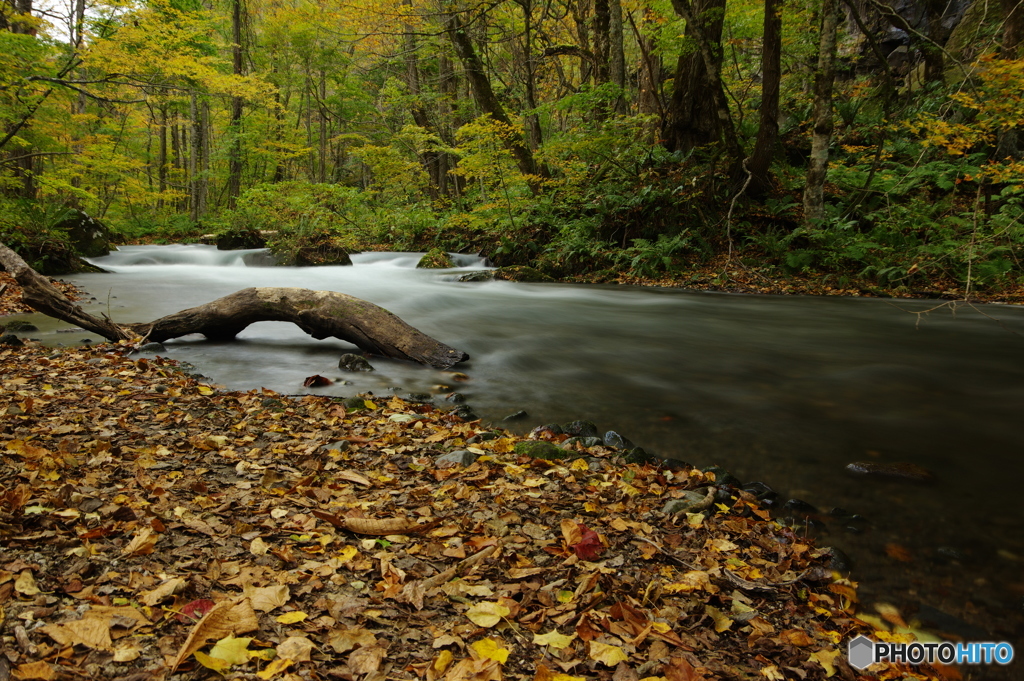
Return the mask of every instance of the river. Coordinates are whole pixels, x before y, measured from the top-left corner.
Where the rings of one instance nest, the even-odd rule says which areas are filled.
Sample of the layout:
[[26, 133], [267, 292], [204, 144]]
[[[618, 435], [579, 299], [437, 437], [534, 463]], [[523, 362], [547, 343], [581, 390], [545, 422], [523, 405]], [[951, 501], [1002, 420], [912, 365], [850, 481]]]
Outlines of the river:
[[[459, 274], [483, 267], [478, 258], [462, 256], [460, 269], [416, 270], [417, 254], [373, 253], [354, 255], [352, 267], [288, 268], [258, 266], [260, 251], [220, 252], [209, 246], [133, 246], [93, 261], [112, 273], [68, 277], [95, 297], [84, 308], [120, 321], [147, 321], [249, 286], [289, 286], [340, 291], [380, 304], [427, 334], [470, 354], [472, 360], [458, 367], [470, 380], [456, 383], [449, 373], [373, 357], [374, 374], [340, 374], [336, 359], [352, 347], [335, 340], [315, 341], [290, 324], [265, 322], [248, 327], [234, 343], [214, 343], [195, 336], [166, 343], [168, 356], [192, 363], [219, 385], [241, 390], [265, 387], [284, 393], [351, 395], [361, 391], [440, 393], [445, 385], [464, 394], [475, 412], [491, 422], [523, 409], [530, 417], [509, 425], [521, 431], [543, 423], [588, 418], [661, 455], [701, 465], [720, 464], [744, 481], [760, 480], [823, 511], [818, 543], [840, 547], [853, 557], [866, 612], [881, 600], [897, 605], [908, 619], [920, 617], [930, 629], [975, 640], [1012, 640], [1020, 652], [1024, 618], [1024, 362], [1024, 309], [1008, 306], [951, 307], [925, 301], [714, 294], [637, 287], [457, 282]], [[844, 469], [852, 461], [911, 462], [935, 473], [931, 486], [857, 479]], [[864, 516], [871, 522], [856, 534], [824, 513], [835, 506]], [[88, 334], [56, 333], [59, 324], [35, 315], [44, 342], [76, 342]], [[303, 378], [318, 374], [352, 383], [304, 390]]]

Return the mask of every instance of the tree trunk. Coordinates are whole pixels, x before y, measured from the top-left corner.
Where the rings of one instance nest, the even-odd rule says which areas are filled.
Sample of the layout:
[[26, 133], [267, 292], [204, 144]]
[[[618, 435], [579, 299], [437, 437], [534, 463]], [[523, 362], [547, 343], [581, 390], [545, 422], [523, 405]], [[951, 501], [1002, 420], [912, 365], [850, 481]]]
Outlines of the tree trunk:
[[[236, 95], [231, 98], [231, 111], [229, 127], [231, 136], [228, 161], [227, 204], [229, 209], [235, 209], [241, 190], [242, 158], [242, 147], [241, 130], [243, 111], [243, 98]], [[244, 55], [242, 41], [243, 37], [242, 24], [243, 17], [242, 8], [242, 0], [232, 0], [232, 55], [233, 73], [237, 78], [244, 74]]]
[[621, 0], [609, 0], [609, 74], [610, 82], [618, 87], [619, 93], [613, 107], [614, 112], [619, 115], [625, 115], [628, 110], [625, 97], [626, 85], [626, 70], [625, 66], [623, 18]]
[[290, 321], [317, 340], [333, 336], [354, 344], [366, 352], [391, 358], [417, 362], [442, 369], [447, 369], [469, 358], [467, 354], [452, 348], [418, 331], [387, 310], [366, 301], [333, 291], [316, 291], [298, 288], [248, 288], [200, 306], [169, 315], [149, 323], [116, 324], [107, 318], [97, 320], [70, 301], [12, 250], [0, 242], [0, 263], [23, 287], [23, 301], [40, 312], [98, 334], [111, 341], [130, 340], [136, 334], [150, 341], [158, 342], [199, 332], [211, 339], [230, 340], [250, 324], [260, 321]]
[[[483, 113], [488, 114], [495, 120], [511, 128], [514, 127], [493, 90], [490, 80], [478, 55], [457, 13], [448, 14], [446, 22], [446, 30], [453, 44], [455, 51], [462, 63], [471, 85], [475, 101]], [[506, 141], [507, 146], [513, 155], [521, 172], [525, 175], [536, 175], [536, 166], [532, 152], [520, 137], [514, 137]]]
[[836, 50], [836, 37], [839, 13], [836, 0], [824, 0], [822, 8], [822, 24], [819, 45], [819, 57], [814, 79], [814, 124], [811, 153], [806, 178], [806, 184], [804, 194], [804, 219], [807, 224], [821, 221], [824, 217], [824, 186], [828, 165], [828, 152], [833, 128], [832, 93], [834, 78]]
[[724, 0], [699, 0], [694, 6], [687, 0], [672, 0], [673, 7], [686, 22], [686, 33], [696, 41], [698, 48], [695, 53], [681, 58], [677, 70], [676, 83], [664, 130], [665, 147], [673, 151], [687, 151], [721, 139], [733, 165], [738, 166], [744, 156], [736, 134], [721, 78], [722, 49], [721, 40], [725, 4]]
[[778, 0], [765, 0], [765, 9], [762, 56], [762, 96], [759, 111], [759, 127], [754, 149], [749, 160], [747, 169], [751, 174], [750, 193], [755, 196], [764, 195], [771, 187], [771, 177], [770, 170], [778, 140], [779, 97], [781, 77], [781, 42], [782, 22], [781, 17], [782, 3]]

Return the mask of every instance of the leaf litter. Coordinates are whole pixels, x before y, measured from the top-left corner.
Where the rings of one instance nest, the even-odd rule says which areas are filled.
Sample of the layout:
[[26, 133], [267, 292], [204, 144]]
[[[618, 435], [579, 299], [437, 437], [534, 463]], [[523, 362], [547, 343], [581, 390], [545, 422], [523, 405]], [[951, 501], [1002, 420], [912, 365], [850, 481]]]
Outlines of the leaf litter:
[[[569, 451], [566, 460], [533, 459], [515, 452], [520, 437], [427, 405], [392, 397], [364, 396], [361, 410], [322, 395], [293, 399], [270, 391], [226, 392], [182, 373], [169, 358], [133, 359], [119, 346], [64, 350], [31, 346], [0, 350], [0, 612], [0, 679], [157, 679], [216, 678], [471, 681], [522, 679], [537, 681], [687, 681], [703, 679], [956, 678], [955, 671], [882, 664], [860, 674], [846, 663], [845, 643], [860, 632], [897, 641], [902, 634], [878, 631], [856, 615], [856, 585], [827, 569], [828, 553], [775, 521], [742, 491], [700, 513], [664, 514], [665, 502], [714, 485], [714, 473], [625, 462], [618, 450], [599, 446]], [[443, 467], [437, 456], [464, 448], [478, 456], [472, 465]]]

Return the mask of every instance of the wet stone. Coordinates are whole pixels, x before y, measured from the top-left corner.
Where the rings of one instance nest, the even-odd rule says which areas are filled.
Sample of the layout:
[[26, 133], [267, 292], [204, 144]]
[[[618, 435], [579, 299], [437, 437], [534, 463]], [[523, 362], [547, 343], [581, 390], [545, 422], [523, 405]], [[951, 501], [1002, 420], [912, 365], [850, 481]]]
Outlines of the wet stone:
[[764, 498], [775, 493], [773, 489], [763, 482], [755, 481], [747, 484], [742, 487], [742, 490], [752, 494], [759, 499]]
[[529, 415], [525, 410], [519, 410], [507, 416], [502, 419], [504, 421], [514, 421], [523, 419], [528, 417]]
[[466, 397], [463, 393], [453, 392], [445, 396], [445, 401], [452, 403], [459, 404], [466, 402]]
[[339, 359], [338, 368], [344, 371], [353, 372], [370, 372], [375, 370], [371, 364], [362, 356], [351, 353], [345, 353]]
[[453, 410], [452, 414], [454, 414], [464, 421], [474, 421], [480, 418], [476, 415], [468, 405], [463, 404]]
[[19, 347], [24, 345], [20, 338], [13, 334], [5, 334], [0, 337], [0, 345], [8, 346], [13, 347]]
[[477, 455], [467, 450], [455, 450], [446, 454], [438, 456], [435, 460], [436, 464], [440, 467], [446, 467], [456, 465], [467, 467], [473, 464], [477, 460]]
[[685, 492], [681, 498], [669, 500], [662, 509], [663, 513], [670, 515], [686, 512], [695, 512], [703, 509], [707, 507], [705, 503], [706, 493], [691, 490]]
[[571, 436], [584, 437], [599, 437], [597, 426], [592, 421], [584, 420], [577, 420], [563, 426], [564, 433]]
[[604, 434], [603, 441], [604, 445], [618, 449], [629, 450], [633, 449], [636, 446], [627, 438], [626, 438], [615, 431], [608, 431]]
[[166, 352], [166, 347], [162, 343], [154, 342], [150, 342], [144, 344], [138, 348], [138, 352], [153, 353]]
[[873, 462], [854, 462], [846, 465], [846, 470], [850, 473], [857, 476], [922, 483], [934, 481], [934, 475], [928, 470], [915, 464], [906, 462], [885, 463]]
[[728, 486], [742, 487], [741, 483], [738, 478], [719, 466], [711, 466], [703, 469], [705, 473], [714, 473], [716, 484]]
[[560, 425], [556, 424], [544, 424], [546, 425], [539, 426], [533, 429], [530, 434], [530, 437], [540, 437], [546, 435], [551, 436], [564, 434], [564, 432]]
[[515, 454], [541, 459], [555, 460], [566, 459], [573, 455], [569, 452], [560, 448], [549, 442], [543, 441], [522, 441], [515, 444], [514, 449]]
[[603, 445], [602, 439], [598, 437], [571, 437], [563, 442], [560, 446], [564, 449], [568, 449], [577, 444], [585, 448]]
[[816, 507], [800, 499], [794, 498], [787, 500], [783, 506], [783, 509], [797, 515], [817, 514], [818, 510]]
[[22, 320], [11, 320], [5, 323], [6, 331], [11, 332], [19, 332], [26, 333], [39, 331], [38, 327], [28, 321]]

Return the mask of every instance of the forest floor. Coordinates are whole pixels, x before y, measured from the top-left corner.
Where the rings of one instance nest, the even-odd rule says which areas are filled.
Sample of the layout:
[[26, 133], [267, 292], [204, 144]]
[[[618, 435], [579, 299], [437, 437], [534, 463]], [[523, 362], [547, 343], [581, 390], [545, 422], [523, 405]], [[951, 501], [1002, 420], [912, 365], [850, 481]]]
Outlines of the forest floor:
[[[0, 679], [184, 679], [213, 678], [490, 681], [506, 678], [545, 681], [607, 680], [959, 678], [958, 671], [881, 664], [859, 674], [846, 661], [846, 644], [860, 632], [885, 640], [906, 640], [898, 612], [858, 614], [856, 584], [827, 569], [828, 554], [770, 518], [751, 495], [732, 489], [727, 501], [695, 513], [665, 514], [665, 501], [714, 490], [714, 473], [627, 463], [611, 448], [576, 449], [566, 460], [535, 459], [515, 452], [521, 437], [400, 397], [348, 399], [223, 391], [181, 372], [172, 360], [132, 358], [123, 346], [57, 349], [31, 344], [0, 349], [0, 669]], [[446, 468], [437, 458], [464, 449], [475, 462]]]

